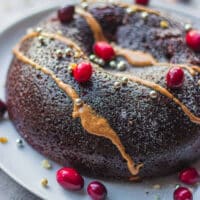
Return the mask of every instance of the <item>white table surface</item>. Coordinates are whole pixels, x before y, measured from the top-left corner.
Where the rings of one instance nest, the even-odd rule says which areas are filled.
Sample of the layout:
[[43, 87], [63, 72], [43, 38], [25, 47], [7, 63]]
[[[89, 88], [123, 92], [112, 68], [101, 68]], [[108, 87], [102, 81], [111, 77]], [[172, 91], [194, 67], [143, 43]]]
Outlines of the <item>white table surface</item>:
[[[0, 32], [9, 25], [13, 23], [22, 17], [27, 15], [37, 10], [41, 10], [43, 8], [48, 7], [52, 5], [61, 5], [66, 2], [67, 2], [67, 0], [63, 1], [63, 0], [14, 0], [0, 0]], [[41, 200], [29, 192], [16, 183], [9, 177], [0, 169], [0, 200]], [[195, 7], [199, 7], [200, 10], [200, 4], [199, 0], [193, 0], [193, 5], [190, 6]], [[172, 0], [161, 0], [164, 1], [174, 1]], [[155, 4], [159, 0], [154, 0]]]

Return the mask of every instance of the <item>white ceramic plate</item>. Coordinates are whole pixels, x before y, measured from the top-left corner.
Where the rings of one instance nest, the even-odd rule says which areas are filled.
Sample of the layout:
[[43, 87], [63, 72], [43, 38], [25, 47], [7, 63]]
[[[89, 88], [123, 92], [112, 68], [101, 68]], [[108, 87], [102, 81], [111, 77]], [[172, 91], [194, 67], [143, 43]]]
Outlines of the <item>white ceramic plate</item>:
[[[55, 176], [57, 170], [62, 167], [53, 162], [53, 170], [47, 170], [41, 167], [41, 161], [45, 158], [30, 147], [28, 144], [24, 143], [24, 148], [19, 148], [16, 144], [16, 139], [20, 137], [9, 120], [6, 120], [0, 123], [0, 137], [8, 136], [9, 142], [6, 144], [0, 144], [0, 167], [15, 180], [20, 184], [35, 194], [43, 199], [54, 200], [56, 199], [61, 200], [78, 200], [82, 199], [85, 200], [89, 199], [86, 193], [86, 185], [93, 179], [85, 178], [85, 187], [83, 192], [69, 192], [64, 190], [56, 183]], [[176, 176], [170, 176], [172, 177], [167, 177], [149, 181], [140, 183], [123, 183], [102, 181], [106, 186], [108, 190], [108, 199], [111, 200], [153, 200], [157, 199], [164, 200], [169, 200], [173, 199], [173, 193], [175, 185], [179, 183]], [[9, 64], [12, 58], [12, 54], [11, 51], [13, 47], [25, 33], [26, 29], [38, 23], [38, 21], [48, 14], [53, 9], [48, 9], [48, 10], [37, 13], [31, 16], [27, 17], [8, 28], [0, 34], [0, 72], [1, 76], [0, 83], [0, 97], [4, 99], [6, 74], [8, 69]], [[45, 177], [49, 180], [49, 187], [45, 189], [40, 184], [40, 180]], [[193, 187], [194, 200], [198, 200], [200, 197], [200, 189]], [[161, 185], [161, 189], [154, 189], [152, 186], [156, 184]], [[195, 165], [200, 169], [200, 164]]]

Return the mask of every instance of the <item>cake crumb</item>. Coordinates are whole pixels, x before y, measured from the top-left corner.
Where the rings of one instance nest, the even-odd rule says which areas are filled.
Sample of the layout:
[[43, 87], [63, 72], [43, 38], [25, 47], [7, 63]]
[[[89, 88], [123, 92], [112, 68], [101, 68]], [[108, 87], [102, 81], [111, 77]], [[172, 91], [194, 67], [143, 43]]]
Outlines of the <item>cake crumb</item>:
[[0, 137], [0, 143], [5, 144], [9, 141], [8, 140], [6, 137]]
[[155, 198], [155, 200], [160, 200], [160, 196], [158, 195], [156, 195]]
[[47, 160], [43, 160], [42, 163], [42, 167], [46, 169], [51, 169], [52, 167], [51, 163]]
[[152, 186], [154, 187], [152, 188], [156, 189], [160, 189], [162, 187], [158, 184], [156, 184]]

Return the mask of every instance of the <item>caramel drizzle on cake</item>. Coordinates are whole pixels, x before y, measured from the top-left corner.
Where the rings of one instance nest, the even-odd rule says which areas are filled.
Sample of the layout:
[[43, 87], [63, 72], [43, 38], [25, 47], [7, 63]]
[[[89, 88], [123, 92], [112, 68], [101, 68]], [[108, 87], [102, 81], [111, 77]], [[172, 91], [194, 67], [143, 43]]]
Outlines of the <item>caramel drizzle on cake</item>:
[[[136, 179], [140, 169], [144, 164], [140, 164], [136, 165], [131, 157], [127, 154], [123, 145], [118, 135], [110, 126], [107, 120], [96, 113], [90, 106], [85, 103], [81, 105], [76, 105], [76, 100], [80, 98], [77, 93], [69, 84], [65, 83], [54, 74], [54, 72], [45, 67], [41, 66], [30, 59], [23, 54], [20, 50], [20, 45], [27, 40], [38, 36], [41, 33], [33, 32], [23, 37], [20, 43], [13, 49], [13, 53], [15, 54], [16, 58], [26, 64], [30, 65], [36, 69], [41, 71], [45, 74], [51, 77], [60, 89], [64, 91], [72, 100], [74, 104], [73, 108], [73, 112], [72, 114], [73, 118], [81, 118], [81, 123], [83, 127], [88, 133], [109, 139], [117, 148], [121, 154], [123, 158], [127, 161], [127, 165], [130, 172]], [[56, 34], [43, 33], [42, 35], [44, 35], [47, 37], [53, 38], [65, 43], [66, 44], [79, 51], [80, 49], [74, 42], [69, 39]]]
[[139, 51], [135, 51], [128, 49], [122, 48], [118, 46], [114, 45], [111, 45], [114, 47], [116, 55], [121, 56], [122, 56], [130, 63], [128, 64], [134, 65], [138, 67], [142, 67], [147, 66], [154, 65], [158, 62], [156, 60], [151, 54]]

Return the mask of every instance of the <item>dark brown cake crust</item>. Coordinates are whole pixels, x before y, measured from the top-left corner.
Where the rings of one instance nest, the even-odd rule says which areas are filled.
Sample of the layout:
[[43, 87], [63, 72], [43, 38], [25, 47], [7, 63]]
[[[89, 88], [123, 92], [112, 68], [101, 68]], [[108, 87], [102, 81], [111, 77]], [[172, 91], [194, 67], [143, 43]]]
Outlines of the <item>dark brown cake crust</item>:
[[[95, 70], [91, 80], [85, 84], [78, 84], [67, 71], [68, 63], [79, 62], [80, 58], [67, 57], [59, 60], [55, 55], [54, 50], [59, 49], [65, 49], [66, 45], [58, 41], [47, 40], [45, 46], [39, 46], [40, 41], [36, 38], [24, 43], [21, 47], [22, 52], [37, 63], [50, 69], [65, 82], [70, 84], [78, 93], [82, 100], [92, 107], [98, 114], [106, 118], [112, 127], [118, 134], [128, 154], [138, 163], [144, 163], [139, 175], [141, 178], [165, 175], [175, 171], [190, 163], [200, 155], [200, 126], [193, 123], [173, 101], [158, 93], [158, 99], [151, 99], [149, 95], [151, 89], [130, 81], [128, 85], [117, 90], [114, 87], [114, 83], [121, 79], [103, 71]], [[83, 173], [91, 176], [127, 180], [131, 175], [124, 161], [115, 146], [107, 139], [89, 134], [82, 127], [79, 119], [72, 119], [72, 102], [68, 96], [60, 90], [51, 78], [23, 63], [14, 58], [9, 71], [6, 85], [8, 110], [10, 118], [19, 132], [27, 142], [40, 152], [63, 165], [67, 166], [69, 163]], [[167, 18], [149, 13], [147, 20], [141, 19], [141, 12], [137, 12], [131, 15], [126, 14], [124, 9], [117, 6], [108, 5], [100, 8], [93, 6], [88, 9], [102, 25], [105, 35], [122, 47], [147, 51], [160, 61], [168, 61], [176, 63], [187, 63], [200, 64], [200, 54], [195, 53], [185, 45], [183, 26], [178, 22], [170, 21], [170, 26], [167, 30], [160, 28], [160, 21]], [[92, 52], [92, 46], [94, 42], [93, 35], [84, 18], [77, 15], [67, 26], [49, 18], [40, 24], [44, 32], [54, 33], [61, 29], [63, 34], [77, 42], [88, 55]], [[196, 116], [200, 116], [200, 103], [199, 98], [200, 90], [197, 82], [199, 75], [193, 77], [186, 71], [185, 84], [181, 89], [170, 91], [186, 105]], [[144, 70], [136, 70], [138, 76], [155, 82], [165, 87], [165, 76], [169, 68], [165, 67], [151, 67]], [[132, 73], [135, 69], [129, 65], [127, 72]]]

